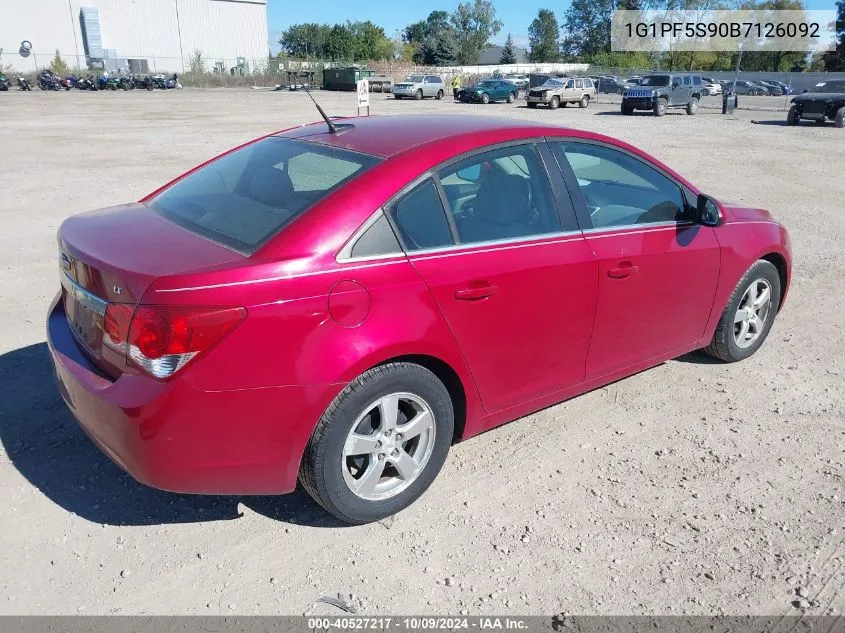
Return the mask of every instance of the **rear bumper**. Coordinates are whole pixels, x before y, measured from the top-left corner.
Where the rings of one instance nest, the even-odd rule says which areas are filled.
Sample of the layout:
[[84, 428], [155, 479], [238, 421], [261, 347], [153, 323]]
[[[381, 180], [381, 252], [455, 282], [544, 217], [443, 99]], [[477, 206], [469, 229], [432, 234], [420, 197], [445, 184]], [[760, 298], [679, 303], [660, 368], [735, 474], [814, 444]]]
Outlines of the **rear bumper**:
[[278, 494], [292, 491], [296, 485], [300, 457], [317, 420], [341, 386], [292, 386], [224, 391], [202, 391], [178, 376], [165, 383], [142, 376], [123, 375], [114, 381], [100, 373], [80, 350], [73, 338], [58, 296], [51, 305], [47, 321], [47, 340], [60, 393], [83, 430], [104, 453], [141, 483], [173, 492], [215, 494]]

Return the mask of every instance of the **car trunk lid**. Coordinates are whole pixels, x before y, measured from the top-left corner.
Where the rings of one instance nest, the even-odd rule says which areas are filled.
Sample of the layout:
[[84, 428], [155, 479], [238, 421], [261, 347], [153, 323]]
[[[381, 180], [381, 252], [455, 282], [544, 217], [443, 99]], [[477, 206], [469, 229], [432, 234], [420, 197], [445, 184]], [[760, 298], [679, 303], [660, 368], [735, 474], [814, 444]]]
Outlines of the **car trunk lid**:
[[108, 303], [137, 305], [147, 288], [159, 277], [220, 266], [243, 260], [245, 256], [194, 234], [158, 216], [142, 204], [131, 204], [73, 216], [62, 224], [58, 237], [60, 251], [59, 260], [64, 310], [70, 327], [78, 343], [105, 372], [114, 375], [119, 374], [124, 364], [119, 355], [103, 346], [103, 329], [105, 313]]

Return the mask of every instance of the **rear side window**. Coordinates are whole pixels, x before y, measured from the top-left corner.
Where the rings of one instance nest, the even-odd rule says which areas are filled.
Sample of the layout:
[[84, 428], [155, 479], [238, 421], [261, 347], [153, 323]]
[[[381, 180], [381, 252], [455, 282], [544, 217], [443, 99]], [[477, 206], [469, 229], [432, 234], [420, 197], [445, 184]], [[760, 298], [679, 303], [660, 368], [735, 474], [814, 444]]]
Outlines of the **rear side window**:
[[365, 231], [360, 236], [352, 247], [350, 254], [351, 258], [383, 256], [402, 253], [401, 247], [386, 217], [380, 213], [377, 220]]
[[691, 77], [687, 76], [684, 76], [683, 79], [683, 83], [686, 87], [687, 86], [691, 85]]
[[411, 251], [452, 245], [453, 241], [439, 194], [434, 182], [429, 178], [424, 181], [402, 197], [399, 201], [391, 206], [390, 213], [398, 229], [407, 250]]
[[380, 159], [367, 155], [284, 138], [270, 137], [258, 141], [218, 159], [180, 180], [148, 202], [150, 208], [163, 217], [193, 232], [246, 254], [252, 254], [275, 234], [331, 192], [378, 163]]
[[702, 78], [698, 76], [694, 76], [696, 77], [693, 77], [693, 84], [697, 86], [700, 86], [702, 83]]

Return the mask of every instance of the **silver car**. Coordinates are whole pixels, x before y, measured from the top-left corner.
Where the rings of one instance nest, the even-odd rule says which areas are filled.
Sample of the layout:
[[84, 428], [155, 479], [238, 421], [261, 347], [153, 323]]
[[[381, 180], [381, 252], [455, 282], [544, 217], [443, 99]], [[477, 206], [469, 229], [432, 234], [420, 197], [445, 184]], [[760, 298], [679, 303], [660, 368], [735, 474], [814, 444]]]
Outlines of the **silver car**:
[[433, 97], [439, 100], [444, 96], [445, 90], [445, 85], [441, 77], [434, 75], [415, 75], [408, 75], [404, 81], [394, 85], [393, 92], [396, 99], [409, 98], [420, 100], [426, 97]]

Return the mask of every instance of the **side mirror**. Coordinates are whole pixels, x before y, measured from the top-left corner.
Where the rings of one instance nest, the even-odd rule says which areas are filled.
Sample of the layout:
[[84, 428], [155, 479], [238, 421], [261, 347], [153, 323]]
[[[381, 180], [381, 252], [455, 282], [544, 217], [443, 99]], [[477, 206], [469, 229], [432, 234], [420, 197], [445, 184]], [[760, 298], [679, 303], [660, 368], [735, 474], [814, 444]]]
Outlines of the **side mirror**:
[[480, 163], [457, 171], [457, 176], [462, 180], [470, 182], [475, 182], [480, 179], [481, 169]]
[[704, 194], [699, 194], [696, 205], [695, 222], [700, 225], [713, 227], [717, 226], [723, 222], [724, 216], [716, 200]]

